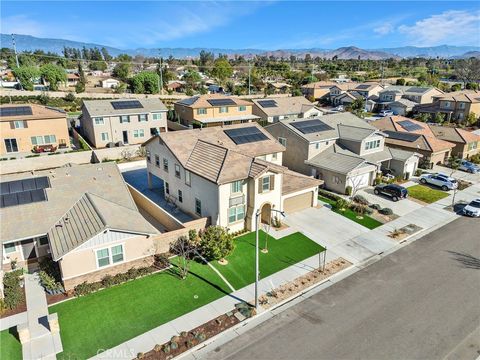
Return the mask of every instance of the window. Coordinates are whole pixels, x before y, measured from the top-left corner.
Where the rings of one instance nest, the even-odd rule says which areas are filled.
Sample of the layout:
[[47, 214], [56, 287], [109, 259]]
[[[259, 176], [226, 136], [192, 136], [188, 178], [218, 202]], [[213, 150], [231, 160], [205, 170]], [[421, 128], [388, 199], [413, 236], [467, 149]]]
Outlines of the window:
[[185, 170], [185, 184], [189, 186], [191, 185], [191, 173], [187, 170]]
[[151, 158], [150, 151], [147, 150], [146, 153], [146, 158], [147, 162], [151, 162]]
[[240, 112], [245, 111], [246, 111], [246, 106], [239, 106], [239, 111], [242, 111]]
[[238, 205], [240, 206], [236, 206], [229, 208], [228, 213], [228, 219], [229, 223], [233, 223], [244, 219], [245, 215], [245, 209], [244, 205]]
[[16, 248], [15, 243], [10, 243], [8, 244], [4, 244], [5, 255], [6, 254], [12, 253], [16, 251]]
[[259, 194], [270, 191], [274, 189], [274, 175], [269, 175], [271, 176], [266, 176], [259, 179], [258, 186], [258, 192]]
[[279, 137], [278, 139], [279, 143], [285, 147], [286, 147], [287, 143], [287, 142], [286, 138]]
[[116, 245], [118, 246], [114, 246], [111, 248], [112, 258], [112, 263], [116, 263], [121, 262], [124, 260], [123, 250], [123, 246], [121, 245]]
[[33, 145], [41, 145], [55, 143], [56, 141], [56, 136], [54, 135], [47, 135], [43, 136], [37, 136], [31, 137], [31, 141]]
[[262, 190], [263, 192], [271, 190], [270, 189], [270, 177], [263, 177], [262, 180]]
[[155, 155], [155, 165], [158, 167], [160, 167], [160, 164], [159, 155]]
[[178, 190], [178, 199], [181, 204], [183, 201], [183, 192], [180, 190]]
[[228, 107], [224, 106], [223, 106], [219, 108], [219, 112], [222, 113], [228, 113]]
[[7, 154], [8, 153], [14, 152], [18, 152], [18, 149], [17, 140], [14, 138], [10, 139], [5, 139], [4, 141]]
[[153, 120], [161, 120], [162, 118], [162, 114], [160, 113], [154, 113], [152, 114]]
[[464, 102], [460, 102], [459, 105], [459, 109], [465, 109], [465, 103]]
[[342, 183], [341, 182], [341, 179], [337, 176], [333, 176], [332, 179], [333, 183], [338, 184]]
[[166, 194], [170, 194], [170, 192], [169, 183], [167, 182], [165, 182], [165, 192]]
[[138, 129], [140, 130], [134, 130], [133, 133], [134, 138], [144, 137], [144, 130], [142, 129]]
[[140, 114], [139, 117], [139, 122], [146, 122], [147, 120], [147, 115], [145, 114]]
[[180, 172], [180, 166], [177, 164], [175, 164], [175, 176], [179, 178], [181, 177]]
[[103, 117], [96, 117], [92, 120], [94, 120], [95, 125], [104, 125], [104, 121]]
[[199, 199], [195, 198], [195, 210], [196, 214], [200, 215], [201, 217], [201, 201]]
[[365, 143], [365, 150], [375, 149], [376, 148], [380, 147], [380, 140], [373, 140], [375, 141], [370, 141]]
[[447, 102], [444, 102], [444, 106], [447, 108], [451, 107], [450, 106], [450, 102], [449, 101], [445, 101]]
[[277, 160], [278, 156], [278, 153], [272, 153], [272, 160]]
[[207, 113], [207, 109], [203, 108], [199, 108], [198, 110], [197, 108], [197, 115], [206, 115]]
[[27, 126], [26, 127], [26, 122], [24, 121], [14, 121], [14, 125], [15, 129], [17, 129], [26, 128]]
[[121, 116], [120, 117], [120, 123], [129, 123], [130, 121], [130, 117], [127, 115], [123, 115]]
[[273, 116], [273, 122], [277, 122], [281, 119], [280, 118], [279, 116]]
[[48, 236], [41, 236], [39, 239], [39, 243], [41, 246], [48, 245]]
[[231, 183], [231, 193], [233, 194], [242, 192], [242, 181], [240, 180], [236, 181]]
[[56, 143], [56, 136], [54, 135], [45, 135], [44, 138], [45, 143], [47, 144]]
[[170, 171], [169, 170], [169, 166], [168, 159], [164, 158], [163, 159], [163, 170], [166, 172]]
[[101, 140], [104, 141], [108, 141], [109, 139], [108, 133], [107, 132], [103, 132], [102, 134], [101, 132]]
[[315, 146], [316, 149], [319, 149], [320, 147], [320, 143], [316, 143]]
[[32, 145], [43, 145], [44, 143], [44, 138], [41, 136], [33, 136], [32, 138], [31, 136], [31, 141]]
[[469, 151], [475, 149], [477, 149], [477, 142], [472, 142], [468, 144], [468, 149]]
[[98, 267], [102, 267], [106, 266], [110, 264], [109, 251], [109, 249], [107, 248], [105, 249], [98, 250], [96, 251], [97, 261]]

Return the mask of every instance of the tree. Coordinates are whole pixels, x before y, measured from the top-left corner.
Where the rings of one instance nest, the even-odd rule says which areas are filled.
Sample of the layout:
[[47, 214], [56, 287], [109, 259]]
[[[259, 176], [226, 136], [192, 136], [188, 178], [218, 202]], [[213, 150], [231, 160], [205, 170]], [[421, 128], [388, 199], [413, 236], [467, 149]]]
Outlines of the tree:
[[467, 59], [463, 59], [459, 60], [455, 63], [454, 75], [455, 74], [457, 78], [463, 81], [464, 85], [470, 82], [474, 82], [480, 78], [480, 59], [472, 58]]
[[404, 78], [400, 78], [396, 80], [396, 85], [400, 85], [401, 86], [405, 85], [406, 82]]
[[101, 51], [103, 58], [105, 61], [109, 61], [112, 60], [112, 56], [108, 53], [108, 50], [104, 47], [102, 47]]
[[428, 122], [430, 120], [431, 116], [430, 114], [424, 113], [419, 113], [414, 116], [415, 119], [422, 122]]
[[433, 121], [436, 123], [440, 124], [444, 122], [445, 120], [444, 116], [442, 114], [438, 113], [437, 112], [433, 118]]
[[200, 234], [200, 241], [199, 246], [202, 252], [203, 256], [209, 260], [222, 260], [233, 252], [235, 246], [232, 234], [230, 234], [226, 228], [219, 226], [210, 226]]
[[474, 82], [470, 82], [466, 84], [465, 87], [468, 90], [478, 90], [479, 88], [479, 84]]
[[89, 63], [89, 66], [90, 70], [95, 71], [105, 71], [107, 67], [107, 65], [105, 61], [101, 60], [99, 61], [93, 61]]
[[65, 82], [67, 78], [65, 71], [62, 67], [50, 63], [43, 65], [40, 69], [40, 73], [43, 79], [49, 83], [49, 88], [54, 91], [58, 90], [58, 83]]
[[476, 113], [470, 112], [467, 117], [466, 119], [466, 123], [471, 126], [475, 125], [478, 121], [478, 119], [475, 114]]
[[131, 63], [127, 62], [122, 62], [116, 64], [113, 70], [113, 76], [124, 81], [126, 81], [128, 78], [130, 74], [131, 70]]
[[146, 94], [154, 94], [159, 93], [159, 76], [155, 73], [146, 71], [142, 71], [131, 78], [131, 86], [134, 93], [141, 94], [141, 93]]
[[177, 266], [179, 274], [181, 279], [186, 279], [189, 272], [190, 267], [190, 263], [194, 258], [196, 254], [196, 247], [192, 240], [184, 236], [180, 236], [170, 247], [170, 252], [177, 255], [179, 260]]
[[197, 87], [197, 84], [201, 81], [201, 77], [199, 73], [196, 71], [189, 69], [183, 76], [182, 78], [186, 83], [187, 88], [193, 89]]
[[450, 89], [452, 92], [461, 90], [461, 85], [459, 84], [453, 84]]
[[81, 93], [85, 92], [85, 84], [80, 81], [75, 85], [75, 92], [77, 93]]
[[[453, 174], [457, 171], [461, 164], [461, 159], [455, 156], [451, 156], [448, 160], [448, 164], [452, 170], [450, 174], [450, 177], [453, 177]], [[455, 204], [455, 199], [457, 191], [458, 191], [458, 187], [453, 190], [452, 205], [453, 208]]]
[[24, 90], [33, 90], [33, 81], [40, 76], [40, 73], [37, 67], [29, 66], [19, 66], [21, 67], [16, 67], [12, 69], [12, 71]]
[[229, 78], [233, 75], [233, 71], [232, 67], [227, 59], [223, 57], [216, 59], [214, 63], [214, 66], [211, 72], [214, 77], [222, 84]]

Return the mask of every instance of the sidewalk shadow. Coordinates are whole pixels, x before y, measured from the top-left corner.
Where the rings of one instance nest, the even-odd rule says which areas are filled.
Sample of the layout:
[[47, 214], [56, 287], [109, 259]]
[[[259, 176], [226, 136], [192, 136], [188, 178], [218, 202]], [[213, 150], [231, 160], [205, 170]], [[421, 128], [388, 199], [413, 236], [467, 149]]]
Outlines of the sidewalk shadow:
[[449, 253], [453, 256], [453, 259], [457, 261], [463, 265], [463, 267], [470, 269], [480, 269], [480, 258], [478, 258], [468, 254], [452, 251], [446, 251]]

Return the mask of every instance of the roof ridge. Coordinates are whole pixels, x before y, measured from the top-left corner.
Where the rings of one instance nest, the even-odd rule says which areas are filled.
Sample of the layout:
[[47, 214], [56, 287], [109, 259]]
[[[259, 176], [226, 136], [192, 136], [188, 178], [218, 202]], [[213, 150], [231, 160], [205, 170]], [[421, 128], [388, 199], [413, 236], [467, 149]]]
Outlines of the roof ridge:
[[93, 208], [101, 220], [104, 226], [107, 227], [108, 224], [107, 223], [104, 217], [96, 205], [91, 197], [94, 194], [87, 192], [83, 195], [87, 198], [91, 204]]

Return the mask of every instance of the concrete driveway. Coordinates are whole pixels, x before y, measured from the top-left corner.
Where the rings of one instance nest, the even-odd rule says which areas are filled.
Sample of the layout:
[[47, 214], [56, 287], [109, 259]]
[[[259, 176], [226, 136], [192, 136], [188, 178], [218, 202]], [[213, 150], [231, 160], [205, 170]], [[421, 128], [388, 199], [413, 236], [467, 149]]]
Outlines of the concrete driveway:
[[446, 174], [455, 178], [471, 182], [475, 184], [480, 184], [480, 174], [473, 174], [459, 170], [454, 171], [452, 176], [452, 169], [449, 168], [444, 166], [434, 165], [432, 169], [431, 170], [432, 173], [437, 172]]
[[357, 194], [365, 197], [369, 202], [374, 204], [378, 204], [383, 207], [391, 208], [396, 215], [403, 216], [415, 210], [423, 207], [422, 205], [407, 198], [396, 202], [392, 201], [389, 197], [382, 195], [375, 195], [373, 188], [369, 187], [358, 191]]

